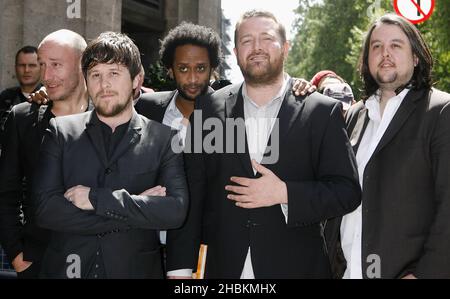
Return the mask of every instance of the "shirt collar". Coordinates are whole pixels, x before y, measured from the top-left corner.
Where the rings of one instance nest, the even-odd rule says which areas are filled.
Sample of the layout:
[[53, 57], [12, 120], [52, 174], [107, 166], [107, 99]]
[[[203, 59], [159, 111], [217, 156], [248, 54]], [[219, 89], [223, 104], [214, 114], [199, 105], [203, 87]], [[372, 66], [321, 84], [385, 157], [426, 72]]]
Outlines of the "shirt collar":
[[[375, 93], [366, 100], [365, 105], [368, 110], [368, 115], [371, 120], [379, 120], [380, 118], [380, 103], [381, 93], [378, 89]], [[388, 104], [391, 103], [397, 104], [399, 106], [410, 90], [406, 88], [397, 95], [388, 100]]]
[[176, 104], [176, 99], [178, 95], [178, 90], [177, 90], [174, 95], [170, 101], [170, 102], [167, 108], [167, 111], [172, 112], [177, 112], [181, 113], [177, 107]]
[[[281, 99], [284, 99], [290, 79], [290, 77], [286, 72], [283, 77], [283, 83], [281, 88], [275, 97], [269, 102], [264, 106], [268, 107], [272, 105]], [[245, 82], [244, 81], [242, 92], [244, 100], [250, 103], [257, 108], [261, 108], [248, 96], [247, 91], [247, 86]]]

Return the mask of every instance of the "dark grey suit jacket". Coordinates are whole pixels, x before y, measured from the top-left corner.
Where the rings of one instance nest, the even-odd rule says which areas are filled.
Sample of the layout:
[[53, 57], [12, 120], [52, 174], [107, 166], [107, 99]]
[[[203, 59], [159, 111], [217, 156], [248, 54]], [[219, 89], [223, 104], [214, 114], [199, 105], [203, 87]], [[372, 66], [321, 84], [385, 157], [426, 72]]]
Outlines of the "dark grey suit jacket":
[[[136, 111], [140, 114], [150, 119], [161, 123], [163, 122], [165, 113], [167, 108], [177, 91], [176, 90], [172, 91], [168, 91], [142, 94], [135, 106]], [[209, 94], [215, 91], [209, 87], [207, 93]]]
[[142, 94], [135, 106], [136, 111], [140, 114], [152, 120], [162, 123], [164, 118], [165, 112], [169, 104], [176, 92], [176, 91], [168, 91], [162, 92], [148, 93]]
[[[44, 137], [38, 169], [33, 187], [36, 217], [38, 225], [53, 231], [50, 243], [43, 260], [42, 277], [65, 278], [68, 265], [66, 260], [69, 255], [76, 254], [81, 258], [81, 277], [85, 277], [94, 263], [96, 252], [101, 250], [107, 278], [163, 278], [158, 234], [155, 230], [176, 228], [182, 225], [188, 208], [188, 193], [181, 154], [175, 154], [171, 148], [171, 142], [174, 135], [167, 127], [134, 113], [126, 133], [109, 161], [105, 152], [101, 130], [94, 111], [82, 114], [58, 118], [51, 120], [50, 132]], [[83, 185], [91, 188], [89, 197], [96, 211], [82, 211], [64, 198], [64, 191], [76, 185]], [[157, 185], [167, 186], [167, 197], [137, 196], [142, 192]]]
[[[360, 202], [360, 191], [353, 153], [347, 137], [339, 103], [318, 93], [302, 97], [295, 97], [291, 91], [292, 81], [279, 112], [279, 160], [274, 164], [264, 164], [287, 184], [289, 208], [287, 224], [280, 205], [248, 210], [237, 207], [228, 197], [224, 186], [230, 184], [230, 176], [255, 178], [247, 146], [244, 153], [185, 154], [191, 206], [186, 224], [178, 232], [174, 231], [168, 236], [167, 251], [167, 270], [196, 268], [196, 261], [200, 241], [208, 245], [205, 278], [240, 278], [249, 245], [255, 278], [330, 278], [331, 272], [323, 237], [323, 226], [324, 220], [346, 214], [356, 208]], [[225, 119], [244, 119], [242, 88], [241, 84], [226, 87], [207, 97], [199, 99], [195, 107], [202, 110], [204, 121], [212, 116], [224, 124]], [[234, 140], [223, 140], [223, 144], [232, 143], [237, 144], [236, 135]], [[200, 138], [204, 138], [210, 131], [204, 131]], [[190, 119], [196, 133], [195, 120]]]
[[[362, 204], [362, 250], [363, 276], [367, 278], [367, 273], [373, 271], [371, 255], [377, 255], [381, 262], [381, 278], [400, 278], [412, 273], [420, 278], [450, 278], [450, 99], [450, 95], [435, 89], [429, 90], [411, 90], [406, 96], [366, 166], [364, 173]], [[347, 116], [348, 130], [351, 142], [356, 153], [369, 119], [363, 102], [359, 102], [350, 109]]]

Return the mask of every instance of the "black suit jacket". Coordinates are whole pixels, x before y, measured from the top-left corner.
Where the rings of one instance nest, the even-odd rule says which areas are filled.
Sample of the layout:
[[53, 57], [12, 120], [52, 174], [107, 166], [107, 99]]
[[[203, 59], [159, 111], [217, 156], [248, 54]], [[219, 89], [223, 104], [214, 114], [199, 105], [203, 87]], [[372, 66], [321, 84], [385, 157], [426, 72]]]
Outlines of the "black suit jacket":
[[[43, 261], [42, 277], [66, 278], [67, 266], [66, 259], [73, 254], [79, 255], [81, 262], [81, 277], [86, 277], [94, 262], [97, 250], [101, 250], [107, 278], [163, 278], [158, 236], [155, 230], [177, 228], [183, 223], [188, 208], [188, 198], [182, 156], [173, 152], [171, 148], [172, 134], [170, 129], [135, 113], [133, 115], [126, 133], [109, 160], [105, 152], [100, 124], [94, 111], [83, 114], [52, 119], [50, 128], [51, 132], [44, 137], [40, 158], [39, 171], [33, 186], [37, 222], [41, 226], [52, 230], [52, 236]], [[64, 191], [76, 185], [83, 185], [91, 188], [89, 197], [96, 211], [84, 211], [79, 209], [64, 198]], [[142, 192], [159, 184], [167, 188], [167, 197], [137, 196]]]
[[152, 120], [162, 123], [164, 118], [165, 112], [169, 104], [176, 92], [176, 91], [170, 91], [150, 93], [145, 93], [141, 95], [135, 106], [136, 111], [140, 114]]
[[[4, 140], [4, 126], [6, 122], [8, 115], [11, 111], [12, 107], [23, 102], [26, 102], [27, 100], [23, 94], [20, 86], [10, 88], [6, 89], [0, 93], [0, 151]], [[38, 84], [34, 91], [39, 90], [42, 85]]]
[[[412, 273], [420, 278], [450, 278], [450, 99], [450, 95], [435, 89], [429, 90], [411, 90], [406, 96], [366, 166], [364, 173], [362, 204], [362, 254], [363, 276], [367, 278], [367, 273], [373, 270], [371, 259], [367, 260], [370, 255], [374, 254], [379, 256], [381, 263], [381, 278], [400, 278]], [[356, 153], [369, 119], [367, 110], [361, 100], [349, 110], [347, 118], [349, 137]]]
[[[210, 278], [240, 278], [249, 245], [255, 278], [331, 278], [329, 262], [324, 244], [322, 223], [327, 219], [342, 215], [356, 208], [360, 202], [360, 191], [354, 157], [347, 137], [339, 103], [329, 98], [316, 93], [306, 97], [294, 97], [291, 82], [279, 113], [279, 160], [274, 164], [265, 165], [287, 184], [289, 207], [287, 224], [280, 205], [249, 210], [236, 207], [233, 201], [228, 200], [225, 185], [230, 184], [230, 176], [254, 177], [247, 146], [244, 153], [185, 154], [185, 159], [191, 198], [191, 206], [185, 227], [168, 234], [167, 253], [167, 270], [190, 268], [195, 269], [199, 242], [208, 244], [205, 277]], [[232, 85], [224, 88], [210, 96], [196, 102], [197, 108], [202, 110], [204, 120], [213, 117], [224, 123], [226, 118], [236, 119], [244, 117], [243, 101], [241, 85]], [[197, 132], [195, 119], [191, 119], [193, 131]], [[224, 140], [224, 144], [237, 140], [232, 140]], [[210, 133], [206, 130], [200, 138]]]
[[[24, 252], [24, 259], [28, 261], [40, 261], [49, 237], [47, 231], [37, 227], [35, 223], [34, 216], [30, 209], [31, 203], [31, 196], [29, 186], [39, 159], [39, 149], [45, 131], [48, 127], [52, 115], [50, 106], [40, 106], [28, 103], [22, 103], [15, 106], [9, 114], [6, 126], [5, 144], [0, 157], [0, 242], [11, 262], [20, 252]], [[23, 209], [24, 218], [19, 217]]]
[[[141, 95], [135, 106], [136, 111], [140, 114], [152, 120], [162, 123], [164, 119], [164, 116], [168, 106], [175, 95], [177, 91], [175, 90], [173, 91], [169, 91], [150, 93], [145, 93]], [[210, 86], [206, 94], [210, 94], [214, 92], [214, 91]]]

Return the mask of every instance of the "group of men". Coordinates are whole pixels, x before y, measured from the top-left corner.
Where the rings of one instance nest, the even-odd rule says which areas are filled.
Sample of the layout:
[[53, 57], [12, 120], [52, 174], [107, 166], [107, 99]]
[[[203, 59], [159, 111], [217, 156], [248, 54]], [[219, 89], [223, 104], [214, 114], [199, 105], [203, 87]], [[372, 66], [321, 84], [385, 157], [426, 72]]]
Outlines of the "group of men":
[[[364, 44], [360, 68], [365, 88], [365, 99], [352, 106], [343, 120], [341, 103], [318, 93], [300, 94], [292, 90], [302, 90], [283, 69], [289, 48], [284, 27], [271, 12], [252, 10], [242, 16], [235, 28], [235, 54], [245, 82], [228, 86], [214, 92], [208, 84], [213, 72], [220, 64], [220, 40], [214, 30], [185, 22], [169, 32], [160, 47], [161, 60], [177, 84], [176, 91], [140, 94], [142, 71], [139, 49], [126, 35], [110, 32], [103, 33], [88, 45], [80, 35], [67, 30], [57, 31], [44, 38], [37, 50], [42, 82], [50, 100], [49, 104], [23, 103], [15, 106], [8, 115], [0, 162], [0, 240], [19, 278], [190, 278], [197, 267], [199, 246], [208, 245], [205, 267], [205, 278], [450, 278], [450, 187], [447, 183], [450, 169], [450, 95], [432, 88], [431, 73], [433, 62], [428, 48], [416, 27], [397, 15], [388, 14], [374, 22]], [[161, 251], [161, 240], [165, 245], [165, 259]]]

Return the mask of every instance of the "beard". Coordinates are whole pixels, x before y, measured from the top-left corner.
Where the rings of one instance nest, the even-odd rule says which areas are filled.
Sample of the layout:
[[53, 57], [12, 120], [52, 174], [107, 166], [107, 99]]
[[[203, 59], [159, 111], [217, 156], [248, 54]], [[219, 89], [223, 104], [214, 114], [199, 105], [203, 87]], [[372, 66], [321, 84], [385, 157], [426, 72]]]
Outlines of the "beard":
[[[283, 71], [284, 59], [284, 54], [282, 53], [271, 62], [270, 57], [267, 54], [268, 60], [266, 61], [251, 63], [247, 57], [247, 63], [245, 66], [241, 61], [237, 61], [246, 82], [252, 85], [266, 85], [275, 82], [280, 75]], [[250, 58], [253, 54], [249, 55]]]
[[388, 74], [383, 75], [378, 72], [377, 71], [376, 77], [376, 81], [379, 85], [386, 84], [391, 84], [395, 82], [397, 80], [398, 76], [397, 72], [395, 72]]
[[[130, 105], [132, 101], [132, 97], [133, 93], [130, 93], [130, 94], [127, 101], [123, 101], [123, 102], [120, 101], [116, 103], [111, 103], [99, 101], [97, 105], [95, 105], [95, 109], [98, 114], [99, 115], [103, 117], [114, 117], [121, 114]], [[96, 96], [99, 97], [100, 95]], [[113, 94], [116, 95], [118, 94]]]
[[[190, 84], [182, 85], [178, 83], [177, 84], [177, 88], [178, 92], [184, 100], [192, 101], [192, 102], [196, 100], [196, 98], [207, 93], [205, 92], [207, 92], [209, 85], [207, 81], [202, 84], [193, 85], [195, 84], [189, 85]], [[195, 87], [201, 90], [199, 94], [195, 96], [191, 96], [187, 94], [188, 93], [184, 91], [190, 87]]]

